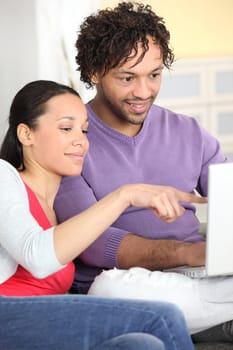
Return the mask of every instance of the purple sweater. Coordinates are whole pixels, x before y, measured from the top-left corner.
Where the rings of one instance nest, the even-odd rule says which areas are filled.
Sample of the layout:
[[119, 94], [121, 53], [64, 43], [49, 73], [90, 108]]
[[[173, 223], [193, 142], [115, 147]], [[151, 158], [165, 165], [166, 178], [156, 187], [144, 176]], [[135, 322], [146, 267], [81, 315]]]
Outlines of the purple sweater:
[[[194, 118], [180, 115], [155, 105], [152, 106], [139, 134], [134, 137], [128, 137], [112, 129], [105, 124], [94, 114], [89, 105], [87, 105], [90, 124], [88, 136], [90, 144], [89, 152], [85, 159], [82, 176], [64, 178], [55, 201], [55, 208], [59, 222], [61, 222], [82, 211], [121, 185], [129, 183], [143, 183], [172, 186], [187, 192], [192, 192], [196, 188], [201, 195], [207, 195], [207, 177], [209, 164], [224, 162], [226, 157], [221, 153], [218, 141], [201, 128]], [[76, 277], [80, 280], [91, 282], [96, 274], [100, 272], [102, 268], [111, 268], [117, 265], [117, 250], [121, 241], [128, 232], [148, 238], [162, 239], [167, 238], [194, 242], [199, 241], [203, 238], [198, 234], [199, 223], [195, 213], [195, 206], [184, 203], [184, 207], [187, 209], [182, 217], [172, 223], [166, 223], [157, 218], [151, 210], [132, 207], [128, 208], [110, 228], [103, 233], [80, 257], [82, 263]]]

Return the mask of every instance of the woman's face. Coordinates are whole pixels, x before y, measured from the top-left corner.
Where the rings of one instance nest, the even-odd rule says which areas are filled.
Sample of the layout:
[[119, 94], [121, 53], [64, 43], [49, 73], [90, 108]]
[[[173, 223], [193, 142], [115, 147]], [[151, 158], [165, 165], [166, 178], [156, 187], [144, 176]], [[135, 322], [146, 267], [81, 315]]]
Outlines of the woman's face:
[[82, 169], [84, 158], [87, 152], [89, 145], [87, 137], [87, 132], [88, 124], [86, 108], [79, 97], [70, 93], [66, 93], [53, 97], [46, 104], [46, 111], [42, 116], [38, 118], [38, 127], [34, 130], [30, 130], [31, 140], [30, 144], [23, 148], [24, 152], [25, 161], [27, 161], [27, 168], [30, 163], [36, 164], [50, 172], [62, 176], [79, 175]]

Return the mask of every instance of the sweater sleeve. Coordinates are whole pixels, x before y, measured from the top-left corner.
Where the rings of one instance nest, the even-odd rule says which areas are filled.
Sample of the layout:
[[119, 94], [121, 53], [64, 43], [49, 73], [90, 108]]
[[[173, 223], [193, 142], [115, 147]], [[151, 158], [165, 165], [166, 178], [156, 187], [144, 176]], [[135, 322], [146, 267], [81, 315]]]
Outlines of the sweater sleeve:
[[219, 141], [214, 137], [211, 135], [204, 129], [200, 127], [202, 143], [203, 152], [201, 153], [203, 154], [202, 165], [200, 171], [200, 175], [197, 187], [198, 192], [202, 195], [206, 196], [208, 195], [207, 190], [208, 192], [208, 168], [210, 164], [216, 164], [226, 162], [228, 161], [226, 157], [223, 153], [221, 149]]
[[[25, 187], [16, 169], [7, 162], [0, 160], [0, 191], [1, 195], [0, 200], [0, 242], [1, 248], [0, 259], [4, 260], [4, 265], [8, 260], [11, 265], [13, 260], [16, 265], [20, 264], [37, 278], [43, 278], [59, 270], [64, 267], [59, 262], [56, 257], [54, 246], [53, 234], [54, 228], [43, 230], [31, 214], [29, 209], [29, 205]], [[0, 269], [0, 278], [3, 272]]]
[[[59, 190], [55, 199], [54, 206], [58, 221], [58, 222], [62, 222], [95, 204], [97, 200], [93, 191], [82, 176], [77, 176], [73, 177], [64, 177]], [[117, 250], [122, 240], [128, 232], [124, 230], [111, 226], [84, 251], [80, 256], [80, 258], [85, 264], [98, 267], [103, 267], [107, 268], [118, 267], [117, 260]]]

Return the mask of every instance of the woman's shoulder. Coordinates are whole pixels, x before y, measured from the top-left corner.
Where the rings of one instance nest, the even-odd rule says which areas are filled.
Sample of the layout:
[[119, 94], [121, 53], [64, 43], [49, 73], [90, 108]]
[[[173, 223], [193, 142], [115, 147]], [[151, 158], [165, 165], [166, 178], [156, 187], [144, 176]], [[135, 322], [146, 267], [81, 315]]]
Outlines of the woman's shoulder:
[[2, 159], [0, 159], [0, 175], [1, 173], [0, 180], [0, 192], [4, 191], [4, 192], [10, 189], [13, 190], [19, 190], [25, 192], [26, 190], [22, 180], [17, 169], [12, 165], [8, 162]]
[[1, 170], [6, 171], [10, 171], [17, 172], [17, 171], [9, 162], [2, 159], [0, 159], [0, 166]]
[[5, 175], [3, 174], [15, 176], [18, 178], [20, 178], [19, 174], [17, 170], [18, 169], [14, 169], [16, 168], [8, 162], [2, 159], [0, 159], [0, 167], [1, 177]]

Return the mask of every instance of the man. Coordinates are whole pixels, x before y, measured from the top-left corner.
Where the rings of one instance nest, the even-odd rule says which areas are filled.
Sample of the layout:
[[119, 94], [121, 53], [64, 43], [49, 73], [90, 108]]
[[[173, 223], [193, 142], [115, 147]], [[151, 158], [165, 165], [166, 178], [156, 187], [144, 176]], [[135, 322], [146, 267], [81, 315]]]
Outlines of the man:
[[[173, 187], [190, 193], [196, 190], [203, 196], [207, 195], [207, 177], [209, 164], [225, 162], [225, 157], [221, 151], [218, 141], [201, 128], [193, 118], [182, 116], [153, 104], [160, 87], [162, 71], [164, 67], [170, 68], [175, 57], [169, 46], [170, 35], [162, 19], [153, 12], [150, 6], [122, 1], [115, 9], [107, 9], [88, 17], [83, 23], [76, 43], [77, 53], [76, 60], [82, 79], [89, 87], [96, 86], [97, 94], [87, 105], [90, 124], [88, 134], [90, 146], [81, 177], [64, 178], [55, 203], [55, 209], [60, 222], [85, 209], [116, 188], [127, 183], [148, 183], [167, 186], [167, 191], [173, 192]], [[182, 265], [199, 266], [205, 262], [205, 244], [203, 236], [199, 234], [199, 222], [195, 214], [195, 207], [184, 202], [185, 213], [173, 223], [164, 223], [151, 212], [132, 207], [125, 211], [115, 223], [81, 255], [77, 263], [79, 267], [73, 290], [85, 293], [94, 279], [102, 270], [117, 267], [123, 269], [138, 266], [156, 270]]]
[[[95, 16], [91, 16], [83, 23], [76, 45], [78, 52], [76, 59], [81, 74], [81, 78], [89, 87], [96, 85], [97, 95], [87, 105], [90, 122], [88, 137], [90, 142], [90, 149], [84, 165], [82, 177], [65, 178], [56, 199], [55, 206], [59, 220], [62, 221], [85, 209], [115, 188], [123, 184], [140, 182], [175, 187], [187, 192], [197, 189], [201, 195], [207, 195], [207, 170], [210, 163], [225, 162], [225, 157], [221, 152], [217, 141], [209, 135], [191, 118], [181, 116], [153, 104], [159, 91], [163, 66], [170, 67], [175, 57], [169, 47], [169, 34], [162, 19], [153, 13], [149, 6], [140, 5], [135, 9], [133, 4], [123, 2], [113, 10], [102, 10]], [[199, 223], [195, 215], [195, 207], [185, 204], [186, 211], [180, 219], [171, 224], [165, 224], [149, 211], [131, 208], [124, 213], [116, 223], [79, 258], [85, 265], [84, 277], [79, 273], [77, 280], [83, 279], [89, 286], [94, 277], [88, 273], [93, 267], [100, 268], [92, 274], [100, 273], [102, 268], [142, 266], [154, 270], [187, 264], [193, 266], [203, 265], [205, 257], [205, 244], [202, 236], [198, 233]]]

